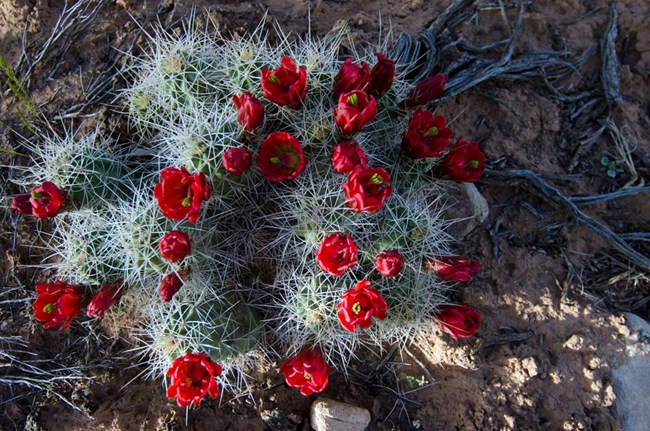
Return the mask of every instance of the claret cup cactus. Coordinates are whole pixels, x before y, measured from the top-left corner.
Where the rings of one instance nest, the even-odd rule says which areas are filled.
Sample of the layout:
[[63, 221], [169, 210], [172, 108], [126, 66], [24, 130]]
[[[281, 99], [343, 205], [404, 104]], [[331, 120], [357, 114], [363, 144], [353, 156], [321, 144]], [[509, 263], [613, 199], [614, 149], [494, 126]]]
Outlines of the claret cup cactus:
[[[437, 323], [455, 338], [473, 335], [480, 321], [476, 309], [448, 305], [448, 292], [456, 282], [467, 282], [480, 265], [452, 253], [443, 213], [449, 181], [473, 182], [484, 172], [484, 157], [476, 143], [463, 141], [440, 113], [430, 111], [436, 98], [442, 94], [447, 77], [442, 73], [413, 84], [383, 46], [341, 57], [340, 45], [349, 35], [346, 28], [338, 28], [322, 39], [291, 40], [280, 34], [280, 43], [272, 47], [260, 29], [248, 37], [231, 40], [191, 30], [176, 38], [160, 31], [151, 38], [151, 52], [128, 70], [132, 82], [122, 95], [134, 133], [132, 145], [118, 146], [99, 135], [47, 139], [45, 145], [33, 146], [34, 166], [20, 180], [25, 189], [51, 182], [70, 200], [57, 212], [50, 246], [57, 257], [57, 282], [34, 303], [36, 318], [50, 326], [63, 321], [63, 329], [97, 293], [87, 316], [101, 317], [112, 304], [120, 301], [134, 335], [143, 343], [139, 350], [152, 376], [170, 376], [168, 395], [183, 407], [198, 405], [205, 396], [217, 396], [216, 380], [231, 391], [247, 391], [243, 368], [254, 358], [280, 359], [287, 382], [306, 395], [326, 389], [330, 370], [345, 371], [361, 345], [379, 349], [387, 343], [408, 343], [419, 329]], [[32, 192], [31, 197], [15, 196], [13, 206], [28, 217], [28, 204], [42, 197]], [[75, 311], [59, 316], [49, 314], [68, 309]], [[62, 303], [74, 296], [74, 307]]]

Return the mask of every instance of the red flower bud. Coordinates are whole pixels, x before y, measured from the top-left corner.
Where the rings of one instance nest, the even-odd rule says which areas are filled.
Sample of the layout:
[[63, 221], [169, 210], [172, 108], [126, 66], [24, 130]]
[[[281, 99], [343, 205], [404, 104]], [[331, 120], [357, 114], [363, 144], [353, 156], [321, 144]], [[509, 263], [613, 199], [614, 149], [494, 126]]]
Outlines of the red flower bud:
[[299, 389], [302, 395], [309, 396], [315, 393], [322, 392], [328, 385], [328, 375], [330, 368], [323, 357], [321, 351], [310, 349], [305, 349], [295, 356], [286, 360], [280, 367], [280, 373], [284, 374], [286, 382], [290, 387]]
[[429, 271], [433, 272], [438, 276], [444, 280], [449, 281], [466, 282], [470, 281], [475, 272], [481, 269], [481, 265], [480, 262], [474, 261], [457, 256], [443, 256], [436, 258], [425, 258], [425, 268]]
[[159, 248], [162, 256], [171, 262], [177, 262], [182, 261], [185, 257], [191, 253], [191, 243], [187, 234], [177, 230], [172, 230], [164, 235], [159, 244]]
[[22, 194], [20, 195], [16, 195], [12, 200], [11, 204], [11, 208], [23, 215], [32, 215], [32, 211], [31, 196], [30, 194]]
[[404, 260], [401, 254], [396, 250], [385, 250], [380, 253], [377, 257], [375, 261], [375, 268], [385, 277], [393, 277], [400, 273], [404, 266]]
[[423, 110], [416, 110], [409, 122], [407, 131], [404, 133], [402, 143], [402, 151], [409, 157], [415, 159], [430, 157], [439, 157], [441, 152], [449, 146], [450, 138], [452, 133], [450, 129], [445, 127], [446, 121], [444, 117], [440, 115], [434, 115], [432, 112]]
[[367, 92], [377, 99], [381, 98], [390, 88], [393, 82], [395, 74], [395, 62], [389, 59], [384, 55], [380, 53], [375, 53], [377, 59], [377, 63], [373, 67], [370, 72], [369, 84]]
[[485, 170], [485, 155], [479, 148], [478, 142], [467, 142], [459, 137], [451, 150], [434, 169], [434, 174], [442, 178], [452, 180], [458, 183], [466, 182], [471, 183], [475, 182], [481, 177]]
[[232, 99], [238, 111], [238, 122], [246, 132], [254, 132], [262, 126], [264, 121], [264, 108], [263, 104], [249, 93], [245, 92], [240, 96], [233, 95]]
[[443, 73], [439, 73], [431, 77], [428, 77], [420, 81], [415, 87], [410, 90], [404, 103], [407, 109], [414, 108], [425, 104], [439, 97], [443, 94], [445, 85], [448, 80], [448, 76]]
[[184, 284], [180, 277], [174, 272], [168, 274], [162, 279], [160, 287], [160, 295], [161, 299], [165, 302], [170, 302], [175, 294], [182, 288]]
[[242, 147], [227, 150], [222, 153], [222, 163], [227, 172], [236, 176], [240, 176], [249, 169], [252, 164], [252, 153], [247, 149]]
[[118, 302], [122, 296], [124, 288], [123, 290], [118, 283], [107, 283], [102, 286], [97, 294], [92, 299], [87, 308], [87, 316], [93, 318], [91, 317], [101, 318], [110, 306]]
[[389, 173], [384, 168], [377, 168], [358, 166], [348, 174], [348, 181], [342, 185], [348, 205], [355, 213], [366, 212], [375, 213], [379, 211], [386, 199], [392, 194], [393, 188], [389, 183], [390, 179]]
[[473, 336], [477, 331], [480, 325], [480, 313], [472, 307], [466, 304], [459, 305], [442, 305], [435, 316], [438, 320], [438, 324], [442, 331], [448, 333], [455, 341], [459, 338], [465, 338]]
[[303, 149], [297, 139], [286, 132], [271, 132], [260, 146], [257, 162], [263, 176], [268, 180], [278, 182], [284, 180], [293, 180], [303, 171], [306, 165], [306, 160]]
[[341, 324], [347, 331], [354, 332], [357, 326], [363, 329], [368, 328], [372, 323], [373, 316], [380, 320], [384, 320], [386, 316], [386, 312], [388, 308], [386, 301], [375, 288], [370, 288], [370, 281], [366, 280], [362, 280], [356, 284], [355, 288], [347, 291], [342, 295], [342, 301], [338, 306], [338, 318]]
[[363, 62], [361, 66], [354, 64], [352, 58], [347, 58], [341, 67], [334, 79], [333, 90], [333, 96], [334, 100], [338, 100], [340, 95], [346, 93], [356, 90], [364, 90], [364, 87], [368, 84], [370, 72], [368, 63]]
[[261, 83], [264, 97], [273, 103], [282, 106], [288, 106], [289, 108], [296, 109], [300, 107], [308, 89], [306, 70], [304, 66], [297, 67], [295, 61], [288, 57], [281, 58], [281, 66], [275, 70], [271, 71], [263, 67], [261, 71]]
[[219, 388], [216, 379], [222, 372], [221, 366], [215, 362], [207, 355], [203, 353], [188, 353], [175, 359], [167, 371], [166, 376], [171, 378], [167, 391], [167, 397], [171, 399], [176, 399], [178, 406], [182, 408], [190, 406], [198, 406], [207, 394], [214, 400], [218, 396]]
[[367, 167], [367, 158], [365, 154], [358, 144], [354, 141], [343, 141], [334, 147], [331, 159], [332, 165], [334, 170], [339, 173], [347, 173], [353, 170], [357, 166]]
[[377, 108], [375, 99], [359, 89], [351, 92], [342, 94], [338, 100], [338, 105], [333, 108], [334, 119], [340, 131], [347, 136], [352, 136], [360, 132], [366, 124], [373, 120], [377, 112]]
[[357, 264], [357, 257], [358, 249], [351, 236], [341, 233], [334, 233], [327, 236], [324, 240], [316, 253], [316, 259], [320, 267], [323, 271], [336, 276], [342, 275], [347, 269], [351, 268]]
[[74, 318], [80, 313], [82, 306], [82, 300], [79, 293], [80, 288], [65, 283], [57, 280], [55, 284], [49, 283], [36, 284], [35, 288], [38, 294], [37, 298], [33, 304], [35, 318], [39, 321], [44, 323], [44, 328], [49, 329], [63, 323], [59, 329], [60, 331], [66, 329]]
[[54, 184], [50, 182], [44, 182], [42, 185], [35, 188], [31, 191], [30, 201], [32, 208], [32, 214], [38, 218], [48, 218], [56, 216], [59, 212], [66, 198], [65, 193]]
[[172, 167], [161, 170], [161, 181], [154, 188], [154, 196], [157, 200], [162, 213], [167, 217], [179, 221], [187, 218], [190, 223], [195, 223], [198, 218], [201, 204], [210, 197], [210, 191], [204, 173], [198, 173], [190, 174], [185, 167], [177, 168]]

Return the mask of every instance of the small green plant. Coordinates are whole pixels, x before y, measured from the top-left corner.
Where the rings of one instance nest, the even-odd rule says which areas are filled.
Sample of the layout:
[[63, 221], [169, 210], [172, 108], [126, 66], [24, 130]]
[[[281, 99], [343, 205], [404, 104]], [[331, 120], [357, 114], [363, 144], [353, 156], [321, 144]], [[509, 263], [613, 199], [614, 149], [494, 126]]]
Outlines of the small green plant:
[[607, 168], [607, 176], [614, 179], [620, 174], [624, 172], [623, 163], [621, 160], [610, 160], [610, 158], [606, 156], [603, 156], [600, 161], [601, 165]]

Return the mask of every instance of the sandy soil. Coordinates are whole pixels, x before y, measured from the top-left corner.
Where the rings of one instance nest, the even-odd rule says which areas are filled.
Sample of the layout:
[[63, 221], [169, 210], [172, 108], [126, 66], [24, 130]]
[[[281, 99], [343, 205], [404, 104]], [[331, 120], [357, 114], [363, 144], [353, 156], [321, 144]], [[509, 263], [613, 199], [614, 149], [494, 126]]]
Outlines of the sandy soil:
[[[484, 320], [477, 338], [455, 342], [435, 334], [397, 354], [374, 381], [348, 380], [336, 373], [324, 395], [370, 409], [374, 419], [370, 429], [479, 430], [618, 430], [610, 370], [622, 361], [627, 330], [616, 306], [624, 303], [625, 286], [612, 286], [616, 290], [592, 292], [590, 282], [613, 271], [611, 265], [595, 265], [606, 254], [614, 254], [606, 241], [528, 188], [506, 184], [488, 177], [476, 185], [491, 207], [487, 221], [458, 227], [457, 235], [464, 242], [465, 254], [483, 262], [484, 269], [470, 285], [456, 293], [459, 300], [479, 308]], [[33, 394], [5, 407], [6, 414], [0, 421], [3, 429], [58, 430], [108, 429], [113, 430], [274, 430], [309, 429], [307, 417], [311, 400], [286, 387], [274, 367], [258, 370], [253, 398], [207, 402], [187, 414], [165, 398], [161, 382], [139, 379], [140, 368], [129, 368], [128, 343], [112, 330], [109, 319], [99, 326], [80, 326], [63, 333], [45, 332], [31, 321], [29, 305], [30, 292], [15, 293], [20, 302], [0, 306], [1, 336], [21, 335], [39, 357], [54, 358], [61, 363], [90, 363], [82, 374], [93, 379], [77, 381], [61, 390], [80, 410], [72, 409], [50, 393]], [[401, 1], [229, 1], [160, 1], [115, 0], [108, 3], [90, 28], [74, 41], [57, 72], [47, 79], [53, 60], [45, 61], [35, 69], [29, 92], [32, 103], [51, 117], [81, 100], [92, 79], [109, 66], [114, 56], [110, 48], [131, 43], [139, 26], [156, 21], [168, 25], [189, 13], [192, 4], [209, 15], [223, 32], [244, 33], [258, 23], [266, 11], [284, 28], [303, 35], [311, 20], [311, 32], [324, 35], [340, 18], [349, 21], [359, 41], [376, 40], [380, 26], [391, 23], [394, 31], [419, 35], [449, 2]], [[495, 167], [530, 169], [544, 175], [569, 195], [593, 195], [619, 188], [631, 178], [626, 172], [611, 180], [599, 160], [604, 156], [616, 157], [612, 140], [605, 132], [572, 166], [571, 116], [567, 104], [557, 100], [537, 82], [500, 82], [493, 82], [446, 101], [440, 108], [469, 139], [478, 141]], [[599, 44], [606, 30], [609, 16], [606, 0], [562, 2], [535, 1], [524, 17], [524, 31], [517, 44], [517, 51], [567, 48], [576, 54], [595, 47], [570, 85], [574, 91], [596, 87], [600, 68]], [[622, 103], [612, 109], [612, 119], [638, 140], [633, 156], [640, 176], [646, 176], [650, 150], [649, 129], [650, 4], [629, 0], [617, 2], [619, 33], [616, 51], [620, 62]], [[0, 52], [9, 64], [16, 64], [20, 56], [22, 31], [27, 29], [28, 50], [35, 50], [46, 39], [62, 7], [58, 2], [35, 0], [5, 0], [0, 6]], [[40, 259], [39, 253], [28, 246], [34, 241], [31, 222], [20, 221], [18, 227], [25, 235], [14, 236], [17, 219], [8, 212], [4, 215], [0, 246], [5, 288], [31, 285], [42, 276], [19, 266]], [[648, 231], [650, 211], [646, 196], [641, 195], [590, 207], [589, 213], [609, 223], [616, 231]], [[484, 43], [502, 38], [508, 32], [498, 8], [486, 8], [458, 30], [473, 43]], [[0, 144], [16, 149], [17, 130], [25, 132], [14, 113], [18, 104], [6, 91], [0, 105]], [[404, 403], [379, 386], [417, 390]], [[99, 121], [114, 126], [115, 116], [96, 105]], [[0, 382], [2, 402], [25, 393], [6, 387]], [[648, 320], [648, 301], [637, 303], [633, 311]], [[81, 347], [75, 338], [91, 332], [93, 342]], [[578, 275], [567, 283], [567, 259], [576, 269]], [[3, 165], [25, 162], [2, 153]], [[6, 181], [9, 173], [2, 171], [7, 195], [15, 192]], [[70, 359], [80, 350], [86, 358]], [[505, 335], [516, 341], [499, 343]]]

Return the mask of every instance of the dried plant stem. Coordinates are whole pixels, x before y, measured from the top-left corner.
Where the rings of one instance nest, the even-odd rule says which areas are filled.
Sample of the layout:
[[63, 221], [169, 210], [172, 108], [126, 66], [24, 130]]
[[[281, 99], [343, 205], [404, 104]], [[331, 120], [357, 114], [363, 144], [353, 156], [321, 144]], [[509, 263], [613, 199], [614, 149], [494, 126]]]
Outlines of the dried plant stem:
[[20, 71], [19, 75], [22, 79], [26, 89], [30, 86], [33, 72], [37, 66], [50, 57], [56, 57], [55, 63], [47, 74], [47, 79], [51, 79], [63, 63], [67, 52], [74, 41], [83, 34], [96, 18], [99, 12], [111, 0], [80, 0], [70, 6], [69, 0], [65, 0], [62, 11], [49, 36], [34, 55], [30, 57], [26, 43], [26, 30], [23, 36], [23, 44], [22, 53], [16, 69]]
[[623, 99], [620, 90], [620, 74], [617, 54], [616, 51], [616, 40], [618, 32], [618, 14], [615, 2], [611, 2], [609, 8], [610, 17], [607, 30], [604, 38], [601, 42], [602, 67], [601, 76], [603, 87], [605, 97], [610, 104], [620, 104]]
[[582, 223], [606, 239], [610, 245], [626, 256], [633, 263], [646, 271], [650, 270], [650, 258], [640, 253], [630, 246], [626, 241], [613, 231], [606, 225], [596, 220], [581, 210], [578, 205], [574, 202], [556, 187], [549, 184], [538, 175], [529, 170], [515, 169], [506, 171], [490, 170], [487, 173], [487, 179], [492, 178], [517, 183], [522, 183], [528, 186], [533, 187], [542, 193], [543, 197], [565, 207], [578, 222]]
[[[618, 159], [622, 160], [624, 166], [631, 178], [622, 188], [623, 189], [631, 187], [639, 180], [639, 176], [633, 161], [632, 158], [632, 153], [636, 150], [637, 144], [637, 139], [632, 133], [631, 129], [627, 124], [620, 128], [610, 119], [609, 119], [604, 122], [604, 126], [609, 130], [611, 138], [614, 142], [616, 150], [616, 155]], [[640, 186], [643, 186], [644, 182], [644, 178], [640, 178]]]

